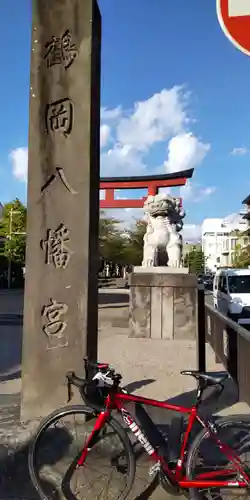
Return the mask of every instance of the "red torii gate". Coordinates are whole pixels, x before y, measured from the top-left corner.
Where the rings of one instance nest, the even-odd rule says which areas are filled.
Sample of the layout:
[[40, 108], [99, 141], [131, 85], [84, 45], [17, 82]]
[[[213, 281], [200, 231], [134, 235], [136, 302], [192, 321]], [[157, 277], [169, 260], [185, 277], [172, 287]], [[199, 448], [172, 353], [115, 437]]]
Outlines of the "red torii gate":
[[187, 179], [193, 178], [192, 177], [194, 169], [190, 169], [179, 172], [172, 173], [153, 176], [117, 177], [103, 178], [100, 179], [100, 190], [105, 190], [105, 198], [100, 200], [100, 208], [104, 209], [111, 208], [142, 208], [146, 197], [143, 197], [139, 199], [115, 199], [115, 190], [130, 189], [148, 189], [147, 195], [156, 195], [160, 187], [170, 187], [185, 186]]

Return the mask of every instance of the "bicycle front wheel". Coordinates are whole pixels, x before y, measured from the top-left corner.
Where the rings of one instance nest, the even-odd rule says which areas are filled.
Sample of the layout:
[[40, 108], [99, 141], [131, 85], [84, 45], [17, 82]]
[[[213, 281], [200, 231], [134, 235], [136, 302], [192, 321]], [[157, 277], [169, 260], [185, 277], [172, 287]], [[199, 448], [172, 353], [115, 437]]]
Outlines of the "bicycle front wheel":
[[[188, 455], [186, 467], [187, 477], [188, 480], [193, 480], [206, 479], [201, 475], [213, 472], [215, 481], [230, 481], [232, 482], [243, 481], [234, 463], [224, 454], [216, 440], [217, 439], [223, 444], [230, 448], [240, 460], [242, 468], [250, 479], [250, 421], [249, 417], [245, 419], [237, 417], [229, 417], [220, 419], [216, 424], [217, 431], [215, 440], [207, 429], [203, 429], [195, 438]], [[238, 497], [244, 497], [250, 500], [250, 488], [228, 487], [211, 487], [208, 480], [208, 485], [202, 489], [194, 488], [190, 488], [190, 496], [192, 500], [219, 500]]]
[[135, 458], [130, 442], [123, 428], [115, 419], [111, 418], [102, 429], [93, 447], [88, 453], [83, 466], [77, 468], [77, 462], [89, 436], [93, 429], [97, 416], [93, 409], [83, 406], [68, 406], [54, 412], [41, 423], [35, 437], [29, 452], [29, 469], [31, 480], [42, 500], [96, 500], [125, 500], [130, 491], [133, 484], [135, 472]]

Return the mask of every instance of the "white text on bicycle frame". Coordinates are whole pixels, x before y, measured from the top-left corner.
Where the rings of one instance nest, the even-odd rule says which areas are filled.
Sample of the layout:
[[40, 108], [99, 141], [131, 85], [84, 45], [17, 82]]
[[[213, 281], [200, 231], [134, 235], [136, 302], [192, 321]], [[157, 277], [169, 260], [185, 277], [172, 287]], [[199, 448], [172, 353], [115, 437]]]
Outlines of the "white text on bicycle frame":
[[123, 419], [126, 424], [131, 430], [137, 438], [138, 440], [143, 446], [149, 455], [152, 455], [155, 451], [140, 429], [139, 427], [133, 420], [129, 413], [124, 409], [121, 410], [121, 411]]

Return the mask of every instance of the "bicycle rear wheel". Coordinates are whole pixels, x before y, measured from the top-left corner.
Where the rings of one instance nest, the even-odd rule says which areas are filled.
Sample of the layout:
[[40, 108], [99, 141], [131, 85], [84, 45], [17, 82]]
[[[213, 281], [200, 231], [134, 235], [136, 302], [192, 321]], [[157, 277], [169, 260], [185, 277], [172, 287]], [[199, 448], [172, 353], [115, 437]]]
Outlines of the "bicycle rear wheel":
[[[207, 429], [203, 429], [196, 437], [192, 444], [188, 455], [186, 467], [187, 479], [192, 480], [198, 479], [200, 474], [227, 470], [231, 473], [227, 477], [223, 474], [216, 477], [216, 480], [229, 480], [233, 481], [242, 480], [234, 465], [225, 455], [220, 449], [215, 439], [212, 437]], [[229, 417], [216, 421], [217, 435], [217, 439], [234, 451], [244, 465], [244, 470], [248, 475], [250, 481], [250, 418]], [[202, 489], [190, 488], [190, 498], [193, 500], [220, 500], [224, 498], [231, 498], [235, 500], [235, 497], [250, 499], [250, 488], [240, 489], [236, 487], [229, 488], [207, 487]]]
[[118, 422], [112, 418], [107, 422], [101, 431], [94, 446], [89, 452], [83, 466], [77, 469], [77, 461], [93, 428], [97, 416], [93, 409], [83, 406], [68, 406], [54, 412], [45, 419], [39, 427], [29, 452], [29, 469], [31, 480], [42, 500], [57, 500], [61, 499], [74, 500], [125, 500], [133, 484], [135, 472], [135, 458], [130, 442], [124, 430]]

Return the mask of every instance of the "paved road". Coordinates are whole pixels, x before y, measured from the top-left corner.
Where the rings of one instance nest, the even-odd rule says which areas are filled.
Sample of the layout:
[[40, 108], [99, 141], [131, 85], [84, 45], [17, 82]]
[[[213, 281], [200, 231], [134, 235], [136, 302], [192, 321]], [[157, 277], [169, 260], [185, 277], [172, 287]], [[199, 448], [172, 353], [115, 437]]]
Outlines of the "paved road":
[[[0, 355], [0, 382], [13, 380], [20, 377], [21, 350], [22, 344], [22, 320], [23, 298], [23, 293], [19, 291], [15, 291], [8, 293], [0, 291], [0, 333], [1, 344]], [[104, 335], [108, 325], [116, 328], [118, 332], [124, 333], [124, 328], [128, 328], [128, 313], [129, 291], [125, 289], [99, 289], [99, 328], [101, 328]]]
[[[0, 321], [1, 339], [0, 362], [0, 382], [13, 380], [20, 377], [21, 348], [22, 340], [22, 293], [11, 293], [12, 300], [8, 300], [4, 294], [0, 294]], [[128, 312], [129, 290], [125, 289], [101, 289], [99, 295], [99, 335], [103, 338], [111, 338], [114, 334], [119, 335], [128, 334]], [[212, 294], [206, 294], [206, 302], [212, 305]], [[7, 312], [2, 312], [5, 303]]]
[[213, 296], [212, 292], [205, 292], [205, 299], [206, 303], [212, 306], [213, 306]]

